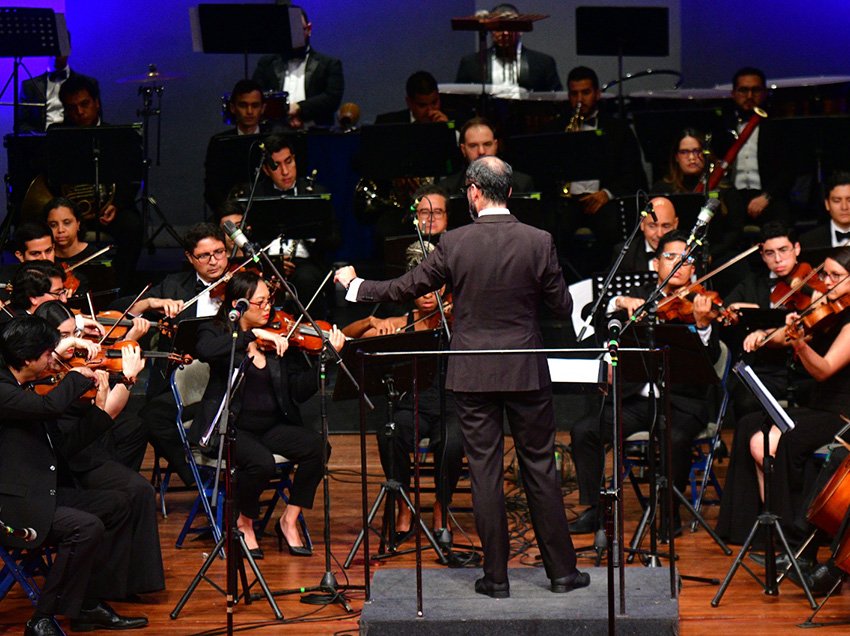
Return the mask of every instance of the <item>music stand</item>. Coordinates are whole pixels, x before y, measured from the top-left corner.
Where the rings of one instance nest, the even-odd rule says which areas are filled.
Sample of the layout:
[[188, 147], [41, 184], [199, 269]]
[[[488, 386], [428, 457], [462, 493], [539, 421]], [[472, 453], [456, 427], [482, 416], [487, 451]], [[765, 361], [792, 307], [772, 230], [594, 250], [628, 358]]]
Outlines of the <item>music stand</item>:
[[[406, 253], [408, 248], [413, 244], [418, 245], [418, 237], [415, 233], [406, 235], [390, 237], [384, 240], [384, 255], [386, 274], [387, 278], [395, 278], [407, 272], [407, 258]], [[438, 245], [441, 234], [434, 234], [428, 239], [427, 235], [423, 236], [434, 245]]]
[[614, 56], [618, 57], [618, 96], [620, 117], [625, 118], [625, 108], [623, 92], [623, 56], [664, 57], [669, 56], [669, 7], [599, 7], [585, 6], [576, 8], [576, 55], [591, 55]]
[[190, 7], [190, 19], [194, 52], [211, 53], [240, 54], [244, 55], [244, 75], [248, 79], [248, 53], [288, 55], [293, 49], [303, 48], [306, 44], [302, 26], [301, 9], [273, 4], [262, 5], [254, 4], [200, 4], [196, 7]]
[[363, 176], [374, 179], [391, 179], [401, 177], [445, 176], [455, 172], [454, 163], [458, 155], [456, 132], [453, 122], [435, 123], [397, 124], [384, 124], [365, 126], [361, 127], [361, 144], [359, 161], [363, 168]]
[[604, 130], [574, 132], [544, 133], [514, 136], [505, 157], [514, 169], [534, 175], [538, 187], [545, 189], [560, 181], [565, 182], [593, 179], [598, 179], [604, 172]]
[[[276, 237], [283, 235], [285, 239], [315, 239], [320, 246], [324, 238], [330, 234], [334, 211], [330, 194], [319, 194], [321, 195], [254, 197], [250, 222], [252, 236], [260, 243], [266, 244]], [[236, 201], [248, 201], [244, 198], [237, 198]]]
[[[388, 399], [387, 418], [385, 433], [390, 439], [389, 447], [393, 452], [395, 431], [394, 410], [402, 394], [415, 389], [416, 385], [429, 386], [437, 371], [437, 360], [434, 355], [418, 361], [414, 356], [369, 357], [368, 353], [417, 351], [436, 351], [440, 346], [441, 334], [439, 330], [405, 332], [393, 335], [361, 339], [349, 343], [343, 351], [343, 361], [349, 365], [358, 364], [361, 372], [359, 379], [363, 396], [386, 395]], [[361, 418], [361, 464], [363, 525], [343, 565], [347, 569], [351, 564], [361, 544], [364, 548], [367, 583], [370, 579], [369, 566], [368, 530], [373, 530], [371, 525], [385, 499], [387, 500], [382, 527], [380, 552], [374, 558], [404, 554], [419, 548], [411, 550], [398, 551], [395, 539], [395, 497], [400, 497], [413, 515], [413, 527], [418, 523], [441, 563], [447, 565], [447, 559], [400, 482], [392, 478], [384, 481], [372, 507], [368, 509], [365, 418]], [[340, 376], [335, 386], [333, 400], [361, 398], [361, 391], [354, 387], [349, 378]], [[415, 487], [415, 497], [418, 503], [418, 453], [414, 450], [417, 472]], [[418, 418], [416, 418], [415, 442], [418, 443]], [[369, 374], [364, 373], [366, 368], [370, 370]]]
[[[527, 193], [513, 194], [508, 199], [507, 206], [512, 216], [516, 216], [522, 223], [543, 229], [544, 213], [540, 191]], [[447, 200], [448, 222], [448, 229], [454, 229], [473, 222], [469, 212], [469, 204], [465, 196], [451, 194]]]
[[[791, 549], [779, 522], [779, 517], [771, 512], [770, 485], [773, 459], [769, 451], [769, 436], [765, 431], [763, 435], [764, 443], [763, 453], [764, 497], [763, 512], [758, 517], [719, 590], [711, 602], [712, 607], [717, 607], [739, 566], [743, 566], [748, 573], [761, 585], [766, 595], [775, 596], [779, 593], [776, 572], [774, 531], [778, 535], [796, 573], [812, 609], [817, 609], [817, 605], [807, 584], [794, 553]], [[790, 430], [795, 429], [795, 423], [771, 394], [748, 364], [741, 360], [732, 368], [761, 406], [767, 416], [783, 435]], [[744, 556], [749, 549], [760, 526], [765, 529], [765, 579], [763, 583], [743, 562]]]

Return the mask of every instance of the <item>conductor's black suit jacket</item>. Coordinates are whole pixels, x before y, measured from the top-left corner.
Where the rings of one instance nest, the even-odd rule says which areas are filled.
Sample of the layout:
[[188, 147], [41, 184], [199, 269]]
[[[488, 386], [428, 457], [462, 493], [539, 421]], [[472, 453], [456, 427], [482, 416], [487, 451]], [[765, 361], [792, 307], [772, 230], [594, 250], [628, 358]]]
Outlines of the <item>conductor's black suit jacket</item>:
[[[543, 342], [537, 319], [538, 306], [541, 300], [560, 318], [570, 317], [572, 301], [561, 271], [551, 235], [520, 222], [511, 214], [481, 216], [473, 223], [444, 234], [435, 251], [415, 269], [396, 279], [388, 281], [363, 281], [357, 293], [357, 302], [383, 301], [406, 302], [449, 283], [454, 293], [454, 327], [451, 350], [542, 348]], [[546, 355], [484, 355], [450, 356], [446, 387], [457, 392], [534, 391], [550, 386]]]

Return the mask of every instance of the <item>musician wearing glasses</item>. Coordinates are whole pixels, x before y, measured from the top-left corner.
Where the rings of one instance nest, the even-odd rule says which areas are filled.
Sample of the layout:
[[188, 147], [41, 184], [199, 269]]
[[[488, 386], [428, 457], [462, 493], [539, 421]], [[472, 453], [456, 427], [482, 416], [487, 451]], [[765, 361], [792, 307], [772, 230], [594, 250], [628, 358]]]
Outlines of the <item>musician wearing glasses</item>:
[[[655, 217], [649, 215], [642, 218], [640, 226], [643, 239], [637, 238], [632, 242], [621, 263], [620, 267], [621, 271], [626, 272], [655, 271], [657, 247], [661, 238], [669, 232], [678, 228], [679, 220], [674, 206], [669, 199], [662, 197], [655, 197], [650, 201]], [[614, 247], [610, 269], [624, 246], [626, 242], [622, 242]]]
[[[581, 505], [589, 506], [570, 527], [571, 533], [594, 533], [600, 527], [597, 506], [601, 482], [604, 478], [604, 445], [611, 442], [610, 434], [613, 417], [613, 406], [609, 401], [603, 410], [602, 428], [595, 417], [586, 418], [576, 423], [571, 432], [573, 460], [575, 464]], [[691, 462], [691, 442], [698, 433], [705, 428], [709, 417], [708, 385], [685, 384], [686, 378], [675, 378], [670, 388], [671, 424], [671, 450], [674, 485], [683, 492], [687, 486]], [[638, 432], [648, 430], [652, 423], [649, 418], [649, 384], [634, 383], [623, 387], [623, 438]], [[717, 330], [712, 324], [719, 313], [710, 298], [703, 295], [693, 297], [693, 324], [710, 360], [714, 362], [721, 356]], [[686, 247], [688, 234], [680, 230], [673, 230], [662, 237], [658, 243], [654, 267], [659, 282], [665, 279], [681, 259]], [[634, 297], [620, 296], [612, 299], [607, 307], [608, 314], [620, 313], [624, 319], [639, 309], [656, 285], [652, 285]], [[689, 258], [670, 280], [663, 293], [663, 300], [690, 284], [694, 268], [693, 256]], [[678, 503], [674, 509], [674, 519], [678, 522]], [[680, 318], [669, 322], [683, 322]]]
[[824, 185], [824, 189], [826, 193], [825, 206], [829, 214], [830, 220], [828, 224], [816, 228], [805, 233], [800, 236], [800, 243], [803, 249], [812, 249], [844, 246], [850, 244], [850, 172], [840, 171], [830, 176]]
[[787, 408], [787, 413], [797, 426], [782, 435], [761, 411], [746, 416], [737, 425], [717, 527], [718, 533], [733, 543], [743, 543], [758, 515], [764, 496], [764, 435], [768, 436], [770, 454], [773, 458], [773, 471], [770, 485], [771, 509], [778, 517], [793, 549], [808, 534], [797, 529], [805, 516], [817, 470], [814, 451], [833, 440], [833, 436], [844, 424], [841, 417], [850, 401], [850, 314], [838, 300], [850, 292], [850, 246], [831, 249], [820, 274], [826, 288], [826, 300], [819, 303], [827, 308], [828, 319], [802, 326], [797, 312], [791, 312], [777, 337], [783, 344], [786, 336], [797, 357], [816, 382], [808, 407]]

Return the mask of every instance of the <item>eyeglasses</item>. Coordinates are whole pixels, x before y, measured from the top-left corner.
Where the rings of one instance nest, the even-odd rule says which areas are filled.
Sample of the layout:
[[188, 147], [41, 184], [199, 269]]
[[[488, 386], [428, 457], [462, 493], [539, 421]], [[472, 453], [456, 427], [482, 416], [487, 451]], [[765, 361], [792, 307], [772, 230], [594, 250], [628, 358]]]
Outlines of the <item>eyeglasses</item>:
[[427, 220], [429, 217], [438, 218], [443, 218], [447, 216], [446, 210], [436, 208], [432, 210], [428, 209], [424, 209], [417, 211], [417, 216], [421, 219]]
[[684, 157], [691, 155], [698, 156], [702, 154], [702, 149], [696, 148], [692, 149], [678, 149], [678, 155]]
[[67, 289], [64, 288], [59, 291], [49, 291], [46, 293], [57, 299], [59, 299], [63, 297], [67, 297], [68, 293]]
[[204, 263], [208, 263], [213, 257], [215, 260], [219, 260], [224, 257], [226, 253], [226, 249], [222, 248], [210, 253], [203, 253], [199, 255], [193, 255], [193, 257], [200, 262]]
[[477, 185], [479, 184], [477, 184], [473, 182], [461, 186], [461, 188], [460, 189], [461, 193], [465, 195], [470, 187], [474, 186], [477, 187], [481, 187]]
[[785, 246], [776, 250], [763, 250], [762, 253], [765, 258], [769, 259], [774, 258], [777, 256], [784, 257], [791, 253], [794, 248], [791, 246]]
[[824, 281], [829, 280], [836, 284], [837, 284], [849, 276], [848, 275], [839, 273], [829, 273], [825, 271], [821, 271], [819, 274], [820, 279]]
[[[661, 257], [667, 261], [672, 263], [673, 262], [682, 259], [682, 253], [676, 253], [666, 252], [662, 253]], [[684, 261], [686, 265], [692, 265], [695, 260], [693, 256], [688, 256]]]
[[257, 307], [261, 309], [271, 307], [272, 303], [271, 297], [260, 301], [249, 301], [249, 304]]

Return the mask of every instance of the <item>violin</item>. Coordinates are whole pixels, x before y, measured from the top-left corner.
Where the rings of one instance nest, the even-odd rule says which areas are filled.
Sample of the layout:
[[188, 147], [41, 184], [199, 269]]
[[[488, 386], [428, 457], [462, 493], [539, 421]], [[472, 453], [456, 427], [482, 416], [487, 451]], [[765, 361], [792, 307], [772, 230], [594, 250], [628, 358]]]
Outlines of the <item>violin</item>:
[[694, 301], [697, 296], [708, 296], [720, 313], [723, 324], [727, 325], [731, 324], [737, 320], [735, 313], [724, 306], [718, 292], [706, 290], [702, 285], [696, 284], [688, 287], [688, 292], [683, 294], [675, 293], [659, 302], [657, 312], [658, 319], [665, 321], [677, 320], [680, 322], [690, 324], [695, 322], [694, 311]]
[[[96, 313], [94, 318], [97, 322], [106, 327], [114, 327], [107, 330], [109, 343], [119, 340], [125, 336], [133, 326], [132, 320], [125, 317], [123, 313], [115, 310], [109, 310]], [[162, 334], [172, 337], [177, 326], [162, 319], [155, 323], [152, 323], [152, 327], [158, 329]], [[73, 309], [73, 314], [81, 314], [81, 310]], [[96, 339], [93, 335], [89, 337]]]
[[317, 333], [311, 323], [303, 324], [292, 315], [278, 309], [271, 318], [269, 323], [263, 328], [275, 333], [283, 335], [289, 335], [290, 344], [308, 353], [321, 353], [323, 346], [323, 337], [327, 338], [332, 327], [330, 323], [323, 321], [315, 321], [321, 330], [321, 334]]
[[[55, 372], [48, 371], [46, 375], [38, 379], [25, 384], [24, 388], [32, 391], [39, 395], [46, 395], [71, 371]], [[136, 380], [131, 381], [121, 373], [109, 373], [109, 380], [110, 384], [117, 383], [122, 383], [130, 387]], [[78, 401], [86, 401], [95, 399], [98, 387], [94, 386], [78, 397]]]
[[[140, 347], [136, 341], [124, 340], [102, 347], [99, 354], [91, 360], [86, 360], [84, 352], [78, 352], [82, 355], [77, 355], [69, 360], [61, 361], [66, 365], [71, 368], [84, 366], [95, 370], [100, 369], [112, 372], [121, 372], [123, 368], [122, 355], [122, 349], [130, 347]], [[185, 365], [192, 363], [192, 356], [168, 352], [141, 350], [141, 357], [148, 359], [162, 358]]]
[[[230, 258], [228, 266], [220, 279], [216, 283], [223, 280], [226, 284], [234, 274], [240, 271], [250, 271], [263, 278], [263, 273], [258, 263], [250, 264], [253, 259], [249, 258], [247, 261], [241, 262]], [[223, 298], [226, 285], [214, 285], [209, 291], [210, 298], [214, 299]], [[265, 281], [270, 288], [270, 294], [277, 290], [277, 285], [273, 289], [270, 281]]]
[[795, 320], [787, 327], [786, 334], [787, 339], [808, 335], [816, 331], [825, 329], [834, 324], [839, 315], [850, 308], [850, 292], [830, 301], [826, 295], [812, 304]]
[[821, 294], [826, 294], [827, 290], [824, 282], [816, 275], [820, 268], [814, 269], [807, 263], [801, 262], [796, 264], [792, 271], [778, 282], [771, 294], [770, 299], [772, 307], [784, 306], [794, 311], [806, 310], [812, 303], [812, 297], [815, 290]]
[[62, 263], [62, 267], [66, 277], [63, 285], [67, 293], [66, 296], [69, 298], [75, 295], [79, 289], [81, 282], [72, 272], [72, 268], [67, 265], [67, 263]]
[[[397, 330], [397, 332], [401, 332], [406, 331], [412, 328], [415, 330], [421, 324], [421, 330], [428, 330], [437, 329], [442, 327], [442, 317], [438, 306], [437, 308], [425, 315], [418, 318], [409, 324]], [[449, 327], [453, 326], [453, 311], [452, 313], [453, 303], [451, 293], [447, 293], [442, 299], [443, 304], [443, 308]]]

